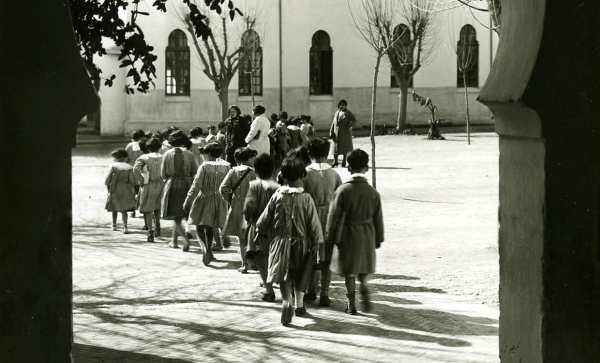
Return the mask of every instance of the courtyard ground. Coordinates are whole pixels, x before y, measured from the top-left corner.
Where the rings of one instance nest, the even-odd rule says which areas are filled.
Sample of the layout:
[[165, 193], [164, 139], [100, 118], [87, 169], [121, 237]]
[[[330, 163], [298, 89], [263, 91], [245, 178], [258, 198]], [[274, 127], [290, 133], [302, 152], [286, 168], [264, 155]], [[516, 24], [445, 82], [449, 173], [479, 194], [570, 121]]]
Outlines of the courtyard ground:
[[[377, 136], [377, 188], [382, 197], [386, 241], [378, 252], [377, 272], [370, 281], [374, 302], [374, 312], [351, 317], [342, 313], [345, 297], [343, 278], [334, 276], [332, 286], [333, 305], [325, 309], [309, 302], [306, 317], [294, 319], [289, 328], [280, 325], [280, 293], [275, 304], [260, 301], [259, 274], [240, 275], [236, 270], [240, 265], [237, 245], [216, 255], [218, 260], [205, 268], [197, 244], [187, 253], [165, 247], [171, 231], [170, 221], [163, 221], [163, 236], [154, 243], [145, 242], [142, 218], [129, 219], [131, 235], [110, 231], [110, 214], [104, 210], [106, 191], [103, 180], [111, 159], [108, 153], [120, 144], [102, 144], [99, 138], [73, 150], [73, 295], [76, 362], [230, 362], [331, 361], [399, 362], [498, 362], [498, 261], [497, 244], [498, 170], [498, 137], [492, 133], [473, 134], [470, 147], [464, 134], [446, 134], [446, 141], [426, 141], [423, 136]], [[355, 147], [372, 153], [369, 138], [355, 138]], [[337, 168], [344, 181], [349, 175], [345, 169]]]

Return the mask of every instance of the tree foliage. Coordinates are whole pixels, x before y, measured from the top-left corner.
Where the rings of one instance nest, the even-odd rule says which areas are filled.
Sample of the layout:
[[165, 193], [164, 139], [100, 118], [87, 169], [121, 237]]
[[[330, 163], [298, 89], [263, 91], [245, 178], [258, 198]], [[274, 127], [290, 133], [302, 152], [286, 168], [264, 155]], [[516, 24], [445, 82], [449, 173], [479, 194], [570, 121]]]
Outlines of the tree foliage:
[[[136, 22], [138, 16], [149, 16], [149, 13], [137, 10], [141, 0], [71, 0], [70, 5], [76, 39], [92, 80], [104, 79], [104, 84], [111, 87], [116, 76], [114, 74], [106, 77], [102, 77], [102, 71], [94, 62], [94, 56], [102, 56], [108, 54], [102, 43], [102, 38], [109, 38], [122, 50], [119, 59], [121, 68], [128, 68], [127, 77], [131, 77], [134, 85], [126, 85], [125, 92], [132, 95], [135, 90], [145, 93], [154, 85], [153, 81], [156, 77], [156, 69], [154, 63], [158, 57], [153, 53], [154, 47], [147, 43], [143, 32]], [[204, 20], [208, 16], [202, 13], [196, 4], [189, 0], [182, 1], [189, 8], [190, 20], [194, 27], [196, 36], [206, 39], [211, 35], [211, 30]], [[224, 4], [226, 0], [203, 0], [209, 9], [219, 14], [226, 12], [231, 19], [241, 11], [234, 6], [232, 0], [227, 0], [227, 9]], [[157, 0], [151, 5], [163, 13], [167, 11], [166, 4], [168, 0]], [[132, 5], [130, 20], [126, 22], [119, 17], [119, 11], [128, 9]]]

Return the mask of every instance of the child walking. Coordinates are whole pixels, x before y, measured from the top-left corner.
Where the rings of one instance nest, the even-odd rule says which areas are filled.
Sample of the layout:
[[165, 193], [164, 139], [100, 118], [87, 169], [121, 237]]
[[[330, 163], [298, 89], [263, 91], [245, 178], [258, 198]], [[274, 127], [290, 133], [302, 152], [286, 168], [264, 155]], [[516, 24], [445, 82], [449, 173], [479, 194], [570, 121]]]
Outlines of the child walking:
[[250, 182], [257, 178], [252, 167], [254, 159], [257, 155], [257, 151], [247, 147], [242, 147], [235, 150], [234, 157], [238, 165], [229, 170], [219, 189], [222, 197], [229, 204], [229, 208], [223, 231], [223, 236], [235, 236], [239, 239], [240, 252], [242, 264], [238, 271], [242, 273], [247, 273], [248, 265], [246, 258], [246, 247], [245, 231], [247, 226], [243, 216], [243, 211], [244, 203], [249, 187]]
[[200, 147], [204, 147], [207, 143], [206, 139], [202, 137], [203, 130], [199, 127], [194, 127], [190, 132], [190, 140], [192, 143], [191, 150], [194, 154], [199, 165], [201, 165], [203, 161], [199, 149]]
[[105, 206], [106, 210], [112, 212], [112, 230], [117, 231], [117, 216], [120, 211], [122, 216], [123, 228], [123, 233], [128, 234], [127, 222], [128, 220], [127, 212], [135, 209], [135, 195], [134, 188], [135, 182], [133, 174], [133, 168], [127, 162], [127, 151], [122, 148], [114, 150], [111, 154], [114, 162], [110, 167], [105, 179], [105, 183], [108, 191], [108, 198]]
[[[143, 130], [136, 130], [132, 135], [132, 141], [127, 145], [125, 149], [127, 153], [127, 163], [133, 167], [134, 164], [138, 157], [142, 155], [143, 151], [139, 144], [142, 138], [146, 137], [146, 132]], [[136, 197], [139, 192], [140, 185], [137, 182], [134, 186]], [[135, 209], [131, 212], [131, 217], [134, 218], [135, 216]]]
[[[303, 180], [305, 191], [312, 197], [316, 207], [323, 234], [325, 235], [325, 229], [330, 206], [335, 191], [342, 183], [340, 176], [326, 161], [329, 151], [330, 146], [328, 141], [320, 138], [313, 138], [307, 145], [308, 151], [312, 164], [306, 167], [307, 175]], [[330, 300], [328, 296], [331, 274], [330, 266], [333, 246], [332, 242], [326, 240], [324, 244], [320, 245], [319, 253], [321, 257], [321, 263], [319, 267], [315, 266], [312, 271], [305, 300], [313, 301], [316, 300], [316, 270], [320, 267], [321, 275], [320, 306], [330, 306]]]
[[275, 293], [273, 289], [272, 283], [267, 282], [270, 235], [262, 236], [258, 235], [256, 229], [256, 225], [259, 218], [263, 212], [272, 196], [281, 185], [273, 181], [273, 175], [275, 168], [275, 159], [269, 155], [263, 154], [256, 157], [254, 164], [254, 169], [258, 179], [250, 182], [244, 205], [244, 216], [248, 226], [246, 236], [247, 246], [246, 259], [251, 260], [255, 260], [266, 292], [262, 293], [261, 300], [269, 302], [275, 302]]
[[[163, 156], [159, 153], [162, 143], [156, 138], [151, 138], [144, 144], [149, 152], [139, 157], [135, 163], [133, 168], [135, 177], [141, 186], [139, 194], [139, 211], [143, 213], [145, 222], [148, 227], [147, 242], [154, 242], [154, 237], [160, 235], [160, 219], [162, 192], [164, 184], [161, 175], [161, 168]], [[156, 230], [153, 225], [154, 221], [156, 221]], [[143, 175], [145, 170], [148, 175]]]
[[306, 311], [303, 302], [303, 296], [306, 289], [312, 265], [312, 256], [316, 251], [315, 247], [323, 243], [323, 236], [316, 209], [312, 198], [300, 186], [300, 179], [305, 176], [305, 168], [301, 160], [297, 158], [285, 158], [282, 164], [281, 172], [286, 185], [278, 189], [273, 195], [257, 223], [258, 232], [264, 236], [270, 233], [271, 239], [269, 253], [267, 283], [279, 283], [283, 300], [281, 321], [283, 325], [291, 323], [294, 311], [291, 293], [291, 286], [295, 287], [296, 316], [303, 316]]
[[192, 152], [187, 149], [185, 145], [189, 143], [189, 139], [183, 132], [178, 130], [170, 134], [169, 139], [169, 144], [173, 147], [163, 154], [161, 169], [161, 177], [166, 181], [164, 186], [161, 207], [163, 219], [173, 220], [173, 227], [172, 240], [169, 244], [169, 247], [178, 248], [178, 237], [181, 236], [184, 240], [183, 252], [188, 252], [190, 244], [182, 225], [182, 220], [188, 216], [187, 210], [184, 209], [184, 201], [192, 183], [193, 176], [198, 169], [198, 165]]
[[212, 258], [212, 246], [214, 227], [222, 228], [225, 222], [227, 210], [227, 204], [219, 194], [219, 187], [230, 169], [230, 164], [226, 161], [221, 159], [217, 160], [221, 155], [223, 150], [219, 143], [213, 142], [200, 149], [203, 156], [204, 162], [199, 168], [184, 203], [185, 209], [189, 211], [189, 215], [188, 224], [195, 224], [198, 237], [203, 250], [203, 264], [208, 266]]
[[[348, 302], [345, 312], [351, 315], [357, 315], [355, 303], [355, 277], [357, 274], [361, 284], [360, 288], [363, 304], [363, 312], [369, 312], [371, 307], [367, 282], [367, 274], [375, 273], [376, 254], [375, 249], [380, 247], [384, 239], [383, 221], [380, 194], [368, 184], [365, 174], [368, 170], [368, 164], [369, 158], [366, 152], [359, 149], [350, 152], [347, 157], [348, 169], [352, 178], [336, 190], [327, 221], [327, 238], [334, 238], [337, 230], [341, 228], [341, 236], [333, 250], [331, 269], [335, 273], [345, 277]], [[338, 226], [339, 222], [343, 222], [343, 226]]]

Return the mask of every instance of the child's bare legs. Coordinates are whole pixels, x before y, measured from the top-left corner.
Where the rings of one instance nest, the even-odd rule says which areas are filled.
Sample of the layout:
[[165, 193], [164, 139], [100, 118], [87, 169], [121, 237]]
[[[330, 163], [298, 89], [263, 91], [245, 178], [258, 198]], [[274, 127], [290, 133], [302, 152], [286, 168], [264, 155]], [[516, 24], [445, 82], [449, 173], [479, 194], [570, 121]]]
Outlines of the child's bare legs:
[[[345, 311], [352, 315], [356, 315], [355, 298], [355, 275], [348, 275], [345, 279], [346, 288], [348, 300], [348, 306]], [[363, 300], [363, 311], [366, 312], [370, 311], [371, 306], [369, 298], [369, 294], [367, 284], [367, 274], [357, 274], [361, 285], [360, 290]]]
[[368, 312], [371, 310], [371, 306], [369, 292], [367, 283], [368, 279], [367, 278], [367, 274], [359, 274], [358, 277], [361, 285], [360, 287], [360, 291], [362, 299], [362, 303], [363, 307], [362, 311], [364, 312]]
[[328, 296], [329, 288], [331, 280], [331, 271], [329, 265], [324, 265], [321, 269], [321, 281], [320, 304], [322, 306], [330, 306], [330, 300]]
[[178, 236], [181, 236], [184, 240], [184, 244], [183, 251], [185, 252], [189, 250], [190, 243], [188, 238], [185, 233], [184, 229], [182, 225], [182, 220], [181, 218], [177, 218], [175, 219], [174, 220], [174, 225], [173, 229], [172, 242], [173, 248], [178, 248], [178, 246], [177, 242]]
[[161, 227], [160, 223], [160, 219], [161, 211], [159, 208], [159, 210], [155, 210], [153, 213], [154, 222], [156, 227], [155, 230], [155, 234], [156, 236], [160, 236]]
[[197, 234], [201, 245], [203, 249], [203, 262], [205, 266], [209, 265], [212, 255], [212, 250], [213, 228], [205, 225], [197, 225], [196, 228]]
[[356, 315], [357, 313], [355, 305], [355, 275], [347, 275], [345, 278], [346, 291], [346, 295], [348, 299], [348, 303], [347, 306], [344, 311], [347, 313], [351, 315]]
[[280, 284], [280, 289], [282, 296], [283, 301], [282, 302], [282, 314], [281, 321], [284, 325], [289, 323], [292, 321], [293, 313], [293, 306], [291, 293], [290, 282], [288, 281], [282, 281]]
[[311, 272], [309, 279], [308, 285], [307, 292], [304, 297], [304, 299], [308, 301], [312, 301], [316, 300], [316, 266], [313, 266]]
[[238, 236], [238, 237], [240, 249], [240, 253], [242, 264], [242, 266], [237, 270], [242, 273], [247, 273], [248, 266], [248, 262], [246, 258], [246, 251], [247, 247], [245, 238], [244, 237], [243, 230], [240, 236]]
[[272, 283], [267, 283], [268, 267], [268, 254], [260, 251], [255, 254], [256, 263], [264, 286], [266, 290], [266, 294], [262, 295], [262, 300], [272, 302], [275, 300], [275, 293], [273, 289]]
[[222, 248], [220, 233], [218, 227], [214, 226], [213, 227], [213, 238], [215, 242], [215, 246], [214, 244], [213, 249], [215, 251], [222, 251], [223, 247]]
[[125, 234], [129, 233], [128, 232], [127, 224], [128, 218], [127, 212], [123, 212], [121, 213], [122, 217], [122, 221], [124, 226], [123, 233]]
[[143, 212], [144, 220], [148, 228], [147, 239], [148, 242], [154, 242], [154, 232], [153, 225], [154, 213], [152, 212]]
[[117, 222], [118, 212], [113, 211], [112, 214], [112, 230], [115, 231], [117, 230]]

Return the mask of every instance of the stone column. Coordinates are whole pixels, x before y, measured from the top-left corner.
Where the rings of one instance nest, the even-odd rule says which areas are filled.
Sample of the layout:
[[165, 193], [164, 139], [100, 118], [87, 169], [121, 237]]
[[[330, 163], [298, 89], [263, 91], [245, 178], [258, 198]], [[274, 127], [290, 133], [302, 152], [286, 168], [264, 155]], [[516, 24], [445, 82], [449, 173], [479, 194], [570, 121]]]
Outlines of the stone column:
[[502, 28], [498, 51], [490, 76], [480, 93], [480, 101], [487, 105], [496, 117], [496, 131], [500, 136], [499, 246], [500, 256], [500, 355], [502, 362], [596, 362], [600, 357], [600, 245], [599, 236], [600, 138], [600, 38], [600, 30], [597, 19], [599, 3], [537, 0], [503, 0]]
[[76, 129], [79, 121], [86, 113], [98, 110], [98, 99], [83, 65], [74, 37], [68, 1], [7, 1], [0, 4], [2, 43], [2, 64], [0, 72], [3, 87], [1, 109], [2, 120], [0, 124], [0, 204], [2, 211], [0, 228], [0, 362], [71, 362], [73, 335], [72, 325], [71, 170], [71, 150], [75, 145]]

